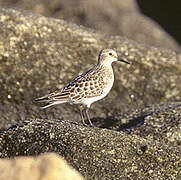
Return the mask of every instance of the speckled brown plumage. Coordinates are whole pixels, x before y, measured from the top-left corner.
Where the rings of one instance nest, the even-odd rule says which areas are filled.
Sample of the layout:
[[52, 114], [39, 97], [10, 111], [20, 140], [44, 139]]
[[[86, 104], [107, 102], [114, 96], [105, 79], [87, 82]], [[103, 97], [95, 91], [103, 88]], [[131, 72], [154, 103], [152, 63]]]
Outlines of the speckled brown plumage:
[[[111, 64], [113, 62], [118, 60], [118, 56], [117, 56], [116, 52], [110, 49], [105, 49], [100, 52], [98, 57], [98, 61], [97, 65], [85, 73], [79, 76], [69, 83], [66, 87], [61, 90], [56, 91], [40, 98], [36, 99], [36, 101], [41, 102], [45, 102], [48, 104], [44, 106], [41, 108], [46, 108], [51, 106], [57, 104], [65, 103], [78, 104], [82, 105], [86, 107], [86, 115], [89, 122], [92, 126], [92, 122], [90, 120], [88, 113], [88, 109], [92, 103], [101, 99], [105, 97], [109, 92], [112, 87], [114, 80], [114, 76]], [[84, 124], [85, 124], [82, 110], [81, 112], [81, 116]], [[123, 60], [119, 60], [127, 63], [129, 63]]]

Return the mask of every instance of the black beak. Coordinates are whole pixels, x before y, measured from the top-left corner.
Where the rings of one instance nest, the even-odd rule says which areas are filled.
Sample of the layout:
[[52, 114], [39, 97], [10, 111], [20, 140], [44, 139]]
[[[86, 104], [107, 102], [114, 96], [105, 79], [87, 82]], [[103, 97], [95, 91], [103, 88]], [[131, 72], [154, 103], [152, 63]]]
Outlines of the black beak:
[[125, 60], [121, 59], [121, 57], [118, 57], [118, 61], [123, 62], [129, 64], [131, 63]]

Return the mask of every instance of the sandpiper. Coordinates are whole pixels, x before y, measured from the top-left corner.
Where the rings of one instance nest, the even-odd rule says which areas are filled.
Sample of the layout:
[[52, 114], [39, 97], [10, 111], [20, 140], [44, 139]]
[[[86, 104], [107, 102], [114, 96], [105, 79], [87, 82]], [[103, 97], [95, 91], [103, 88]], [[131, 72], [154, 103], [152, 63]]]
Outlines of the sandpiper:
[[41, 102], [45, 102], [46, 104], [47, 105], [41, 107], [42, 109], [47, 108], [54, 105], [65, 103], [75, 104], [79, 104], [80, 106], [80, 112], [83, 124], [86, 125], [85, 120], [85, 116], [89, 122], [90, 125], [93, 126], [89, 116], [88, 111], [92, 103], [93, 103], [103, 98], [108, 94], [112, 87], [114, 82], [114, 75], [113, 70], [111, 64], [115, 61], [120, 61], [125, 63], [130, 64], [130, 63], [122, 59], [120, 59], [115, 51], [111, 49], [103, 49], [105, 50], [101, 50], [98, 56], [98, 61], [97, 65], [96, 65], [88, 71], [77, 77], [67, 85], [67, 86], [60, 90], [58, 90], [54, 92], [44, 96], [37, 99], [34, 101]]

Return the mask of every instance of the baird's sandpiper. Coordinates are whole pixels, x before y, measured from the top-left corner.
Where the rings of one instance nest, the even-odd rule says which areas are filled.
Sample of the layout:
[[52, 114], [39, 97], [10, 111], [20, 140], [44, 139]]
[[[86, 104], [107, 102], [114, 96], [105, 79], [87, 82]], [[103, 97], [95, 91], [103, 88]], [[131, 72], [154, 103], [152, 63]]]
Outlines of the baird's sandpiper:
[[111, 49], [105, 49], [101, 51], [100, 52], [98, 56], [98, 61], [97, 65], [85, 73], [82, 74], [77, 77], [67, 85], [67, 86], [60, 90], [58, 90], [54, 92], [44, 96], [37, 99], [34, 101], [41, 102], [45, 102], [46, 104], [45, 106], [41, 107], [42, 109], [58, 104], [66, 103], [75, 104], [80, 104], [80, 112], [83, 124], [86, 125], [86, 124], [84, 120], [84, 116], [86, 116], [87, 120], [88, 120], [90, 125], [93, 126], [89, 116], [88, 111], [92, 103], [93, 103], [103, 98], [108, 94], [111, 89], [113, 85], [114, 79], [114, 75], [113, 70], [111, 64], [115, 61], [120, 61], [125, 63], [130, 64], [130, 63], [122, 59], [120, 59], [115, 51]]

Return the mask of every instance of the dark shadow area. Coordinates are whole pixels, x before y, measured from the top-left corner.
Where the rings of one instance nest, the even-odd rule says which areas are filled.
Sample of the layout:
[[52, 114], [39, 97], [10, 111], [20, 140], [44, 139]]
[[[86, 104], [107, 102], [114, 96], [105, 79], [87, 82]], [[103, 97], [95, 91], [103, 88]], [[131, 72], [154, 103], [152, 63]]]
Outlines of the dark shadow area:
[[143, 115], [143, 116], [136, 117], [130, 120], [129, 123], [123, 124], [116, 130], [119, 131], [126, 131], [127, 133], [131, 132], [132, 129], [138, 128], [144, 124], [144, 120], [147, 115]]
[[110, 116], [106, 118], [95, 117], [97, 118], [92, 118], [91, 120], [94, 125], [95, 126], [101, 128], [112, 129], [112, 127], [116, 126], [118, 122], [118, 119], [114, 116]]
[[110, 116], [106, 118], [92, 118], [91, 120], [96, 127], [102, 128], [111, 129], [115, 127], [119, 127], [115, 129], [117, 130], [115, 131], [125, 131], [129, 133], [131, 130], [139, 127], [143, 125], [144, 123], [144, 119], [150, 114], [143, 114], [145, 115], [141, 115], [130, 120], [128, 123], [120, 124], [119, 119], [121, 119], [121, 117], [118, 118], [118, 116]]
[[137, 0], [137, 2], [141, 12], [147, 16], [151, 18], [155, 21], [162, 26], [162, 28], [166, 30], [180, 45], [181, 43], [181, 26], [180, 22], [181, 16], [181, 1], [177, 0], [173, 1], [158, 1], [154, 0], [150, 1]]

